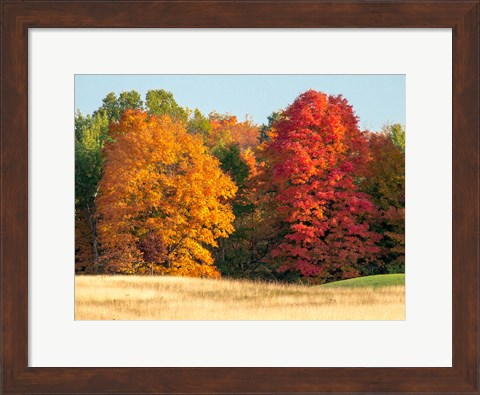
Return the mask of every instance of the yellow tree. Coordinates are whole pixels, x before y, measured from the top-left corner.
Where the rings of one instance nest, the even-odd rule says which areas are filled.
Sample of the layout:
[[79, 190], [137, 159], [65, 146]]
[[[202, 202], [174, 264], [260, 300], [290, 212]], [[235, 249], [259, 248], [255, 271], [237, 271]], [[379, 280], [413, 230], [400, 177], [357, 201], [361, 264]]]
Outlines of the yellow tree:
[[216, 247], [218, 237], [226, 237], [233, 232], [234, 216], [229, 202], [235, 195], [237, 188], [231, 179], [221, 171], [219, 161], [208, 153], [199, 136], [189, 134], [182, 123], [165, 116], [159, 117], [137, 110], [124, 112], [118, 124], [112, 124], [110, 130], [111, 141], [105, 145], [106, 164], [97, 199], [98, 233], [102, 253], [101, 258], [107, 272], [130, 273], [155, 273], [190, 276], [219, 277], [219, 272], [213, 265], [213, 259], [207, 247]]

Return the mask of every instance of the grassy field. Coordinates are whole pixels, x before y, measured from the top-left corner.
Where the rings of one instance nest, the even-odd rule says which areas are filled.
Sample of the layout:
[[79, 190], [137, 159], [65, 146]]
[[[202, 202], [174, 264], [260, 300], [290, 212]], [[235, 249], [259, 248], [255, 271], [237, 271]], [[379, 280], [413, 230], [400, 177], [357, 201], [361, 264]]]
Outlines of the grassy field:
[[322, 285], [321, 287], [372, 287], [376, 288], [380, 287], [405, 286], [405, 274], [386, 274], [382, 275], [369, 276], [357, 278], [346, 280], [338, 281], [331, 283]]
[[75, 285], [75, 320], [401, 320], [405, 319], [405, 292], [403, 275], [386, 275], [374, 276], [311, 287], [298, 285], [288, 285], [224, 279], [217, 280], [175, 277], [147, 276], [76, 276]]

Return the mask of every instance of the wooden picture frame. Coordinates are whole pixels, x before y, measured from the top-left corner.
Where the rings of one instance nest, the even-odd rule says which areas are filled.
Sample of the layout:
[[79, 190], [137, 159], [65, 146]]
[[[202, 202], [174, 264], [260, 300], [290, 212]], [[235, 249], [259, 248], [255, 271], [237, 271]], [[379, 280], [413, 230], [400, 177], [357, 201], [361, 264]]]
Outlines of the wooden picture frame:
[[[1, 247], [2, 343], [2, 391], [7, 394], [28, 393], [162, 393], [243, 393], [418, 393], [479, 393], [479, 356], [478, 352], [479, 296], [479, 132], [479, 0], [444, 0], [371, 1], [262, 1], [121, 1], [22, 1], [4, 0], [1, 5], [2, 17], [1, 62]], [[46, 368], [28, 368], [28, 28], [48, 28], [152, 28], [156, 27], [199, 28], [342, 28], [453, 28], [453, 317], [453, 368]]]

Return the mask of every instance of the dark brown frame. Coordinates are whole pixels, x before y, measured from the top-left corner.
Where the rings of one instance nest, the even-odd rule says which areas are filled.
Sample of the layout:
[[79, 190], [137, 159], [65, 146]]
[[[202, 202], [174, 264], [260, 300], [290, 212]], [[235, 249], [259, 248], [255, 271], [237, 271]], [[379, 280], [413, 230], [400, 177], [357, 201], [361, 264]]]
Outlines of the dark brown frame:
[[[479, 314], [478, 252], [479, 232], [479, 0], [343, 1], [300, 0], [272, 1], [133, 1], [24, 1], [4, 0], [1, 5], [2, 18], [1, 59], [1, 267], [2, 323], [2, 391], [7, 394], [20, 393], [254, 393], [418, 393], [479, 394], [478, 334]], [[28, 321], [28, 71], [28, 29], [35, 27], [100, 27], [104, 28], [161, 27], [240, 27], [285, 28], [342, 27], [453, 28], [453, 368], [29, 368], [27, 359]]]

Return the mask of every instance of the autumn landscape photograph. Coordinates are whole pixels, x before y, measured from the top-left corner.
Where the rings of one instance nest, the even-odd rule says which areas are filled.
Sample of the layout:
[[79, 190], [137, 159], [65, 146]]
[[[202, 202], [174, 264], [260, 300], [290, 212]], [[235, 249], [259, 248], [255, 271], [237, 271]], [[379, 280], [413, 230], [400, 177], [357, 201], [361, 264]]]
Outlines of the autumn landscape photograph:
[[74, 121], [75, 147], [75, 259], [75, 320], [405, 320], [405, 75], [76, 75]]

